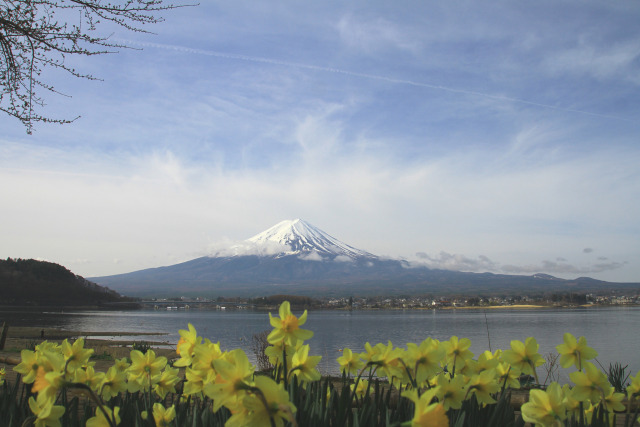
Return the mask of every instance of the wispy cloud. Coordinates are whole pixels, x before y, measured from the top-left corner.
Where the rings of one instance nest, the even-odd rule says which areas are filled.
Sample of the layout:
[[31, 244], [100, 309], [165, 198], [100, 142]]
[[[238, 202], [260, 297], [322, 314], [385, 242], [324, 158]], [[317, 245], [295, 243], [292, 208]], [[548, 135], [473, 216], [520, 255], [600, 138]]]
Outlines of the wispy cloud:
[[567, 275], [580, 275], [598, 273], [620, 269], [625, 266], [628, 262], [610, 262], [588, 263], [585, 265], [575, 265], [568, 262], [563, 258], [559, 258], [555, 261], [544, 260], [538, 264], [519, 265], [505, 264], [501, 264], [492, 260], [485, 256], [481, 255], [475, 258], [468, 257], [460, 254], [450, 254], [445, 252], [441, 252], [436, 256], [431, 256], [423, 252], [416, 253], [417, 261], [413, 261], [413, 265], [425, 265], [433, 269], [440, 269], [457, 271], [476, 272], [486, 272], [516, 274], [532, 274], [541, 273]]
[[389, 83], [405, 85], [478, 97], [502, 102], [522, 104], [535, 107], [604, 118], [613, 120], [634, 121], [628, 118], [573, 108], [566, 106], [548, 104], [520, 98], [467, 89], [462, 87], [455, 87], [413, 80], [396, 78], [389, 76], [379, 75], [311, 64], [291, 62], [269, 58], [191, 48], [179, 46], [154, 43], [144, 43], [128, 40], [122, 40], [122, 42], [143, 47], [167, 49], [192, 54], [211, 56], [226, 59], [261, 63], [287, 67], [327, 72], [367, 79], [384, 81]]
[[488, 258], [488, 257], [481, 255], [476, 258], [472, 258], [459, 254], [450, 254], [445, 252], [441, 252], [436, 256], [430, 256], [426, 253], [422, 252], [418, 252], [416, 255], [420, 264], [424, 263], [431, 268], [436, 269], [440, 269], [460, 271], [483, 272], [490, 272], [499, 271], [498, 264]]
[[535, 265], [525, 265], [521, 266], [511, 265], [502, 265], [500, 270], [506, 273], [523, 274], [545, 273], [566, 275], [567, 274], [571, 274], [580, 275], [598, 273], [619, 269], [623, 267], [628, 263], [624, 262], [615, 262], [591, 264], [584, 266], [579, 266], [551, 261], [543, 261], [539, 264]]
[[542, 62], [542, 67], [554, 75], [566, 74], [572, 76], [580, 76], [587, 75], [600, 80], [609, 79], [624, 79], [636, 85], [640, 84], [640, 79], [635, 71], [635, 64], [640, 57], [640, 39], [633, 39], [611, 44], [600, 41], [589, 40], [583, 39], [577, 41], [575, 46], [553, 52]]
[[68, 127], [39, 126], [31, 138], [8, 117], [0, 116], [0, 198], [5, 201], [0, 229], [0, 256], [40, 257], [56, 260], [85, 275], [103, 275], [174, 263], [206, 254], [210, 242], [238, 242], [286, 218], [302, 217], [350, 244], [380, 255], [397, 256], [425, 252], [422, 261], [451, 268], [538, 271], [561, 275], [593, 274], [600, 278], [638, 280], [640, 265], [619, 261], [639, 259], [640, 153], [637, 142], [640, 86], [632, 79], [639, 75], [637, 26], [640, 10], [629, 3], [561, 2], [480, 5], [473, 2], [414, 2], [399, 8], [392, 4], [331, 1], [258, 5], [236, 2], [203, 2], [200, 7], [175, 10], [155, 35], [117, 33], [118, 38], [142, 49], [104, 57], [85, 58], [72, 65], [105, 79], [96, 83], [55, 76], [55, 86], [74, 98], [52, 98], [48, 107], [57, 114], [83, 117]]
[[362, 16], [352, 14], [348, 14], [341, 17], [336, 26], [339, 36], [348, 47], [371, 54], [375, 54], [385, 50], [393, 49], [402, 50], [415, 54], [420, 51], [420, 41], [394, 23], [382, 17], [376, 17], [372, 19], [363, 18]]

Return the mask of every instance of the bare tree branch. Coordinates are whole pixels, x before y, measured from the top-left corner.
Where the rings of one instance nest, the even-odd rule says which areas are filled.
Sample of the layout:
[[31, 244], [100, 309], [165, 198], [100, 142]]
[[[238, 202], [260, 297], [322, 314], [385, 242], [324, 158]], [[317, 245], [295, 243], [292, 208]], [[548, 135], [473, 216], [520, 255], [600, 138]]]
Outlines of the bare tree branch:
[[[54, 118], [42, 115], [38, 111], [45, 106], [44, 100], [38, 93], [42, 91], [60, 94], [53, 86], [41, 80], [40, 76], [46, 67], [61, 69], [75, 77], [96, 80], [92, 75], [84, 74], [67, 65], [64, 60], [70, 56], [90, 56], [111, 53], [128, 46], [110, 41], [108, 36], [96, 34], [101, 25], [111, 23], [133, 32], [151, 33], [143, 26], [164, 21], [160, 13], [165, 11], [196, 4], [177, 5], [167, 4], [162, 0], [124, 0], [117, 3], [101, 0], [0, 0], [0, 111], [18, 119], [25, 125], [27, 133], [31, 134], [35, 123], [39, 122], [65, 124], [77, 119]], [[57, 16], [69, 16], [69, 11], [79, 11], [78, 22], [72, 23]]]

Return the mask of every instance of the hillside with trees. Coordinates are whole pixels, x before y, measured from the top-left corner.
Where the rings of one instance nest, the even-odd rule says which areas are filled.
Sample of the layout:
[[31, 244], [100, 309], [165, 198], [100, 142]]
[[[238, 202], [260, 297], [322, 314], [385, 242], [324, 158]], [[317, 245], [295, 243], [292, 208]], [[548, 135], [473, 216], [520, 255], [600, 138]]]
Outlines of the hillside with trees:
[[0, 260], [0, 305], [23, 306], [100, 306], [105, 307], [133, 301], [106, 287], [100, 286], [73, 273], [64, 267], [54, 263], [29, 259], [15, 259]]

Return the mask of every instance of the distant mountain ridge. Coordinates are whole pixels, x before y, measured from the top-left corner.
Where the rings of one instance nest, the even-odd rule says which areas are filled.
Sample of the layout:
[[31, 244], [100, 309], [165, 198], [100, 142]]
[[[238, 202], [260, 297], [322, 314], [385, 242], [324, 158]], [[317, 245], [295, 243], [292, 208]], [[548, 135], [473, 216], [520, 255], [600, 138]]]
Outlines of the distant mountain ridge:
[[240, 243], [218, 251], [214, 254], [171, 266], [147, 269], [119, 275], [91, 278], [96, 282], [110, 287], [128, 295], [145, 296], [195, 295], [208, 296], [261, 296], [282, 293], [316, 296], [443, 294], [463, 293], [480, 294], [543, 292], [551, 290], [590, 291], [604, 287], [615, 288], [640, 287], [640, 284], [614, 284], [587, 278], [566, 280], [543, 274], [528, 276], [504, 275], [488, 273], [471, 273], [415, 267], [402, 260], [382, 258], [344, 243], [301, 219], [284, 221]]

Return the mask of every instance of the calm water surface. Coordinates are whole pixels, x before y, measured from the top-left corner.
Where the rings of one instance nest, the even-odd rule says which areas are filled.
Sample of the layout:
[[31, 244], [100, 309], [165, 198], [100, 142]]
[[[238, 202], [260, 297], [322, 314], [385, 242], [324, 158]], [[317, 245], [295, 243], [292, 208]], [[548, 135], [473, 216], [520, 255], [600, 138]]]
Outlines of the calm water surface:
[[[628, 364], [633, 376], [640, 370], [640, 307], [568, 309], [516, 309], [480, 310], [408, 310], [346, 311], [310, 311], [304, 328], [314, 330], [314, 336], [309, 342], [312, 354], [323, 355], [321, 372], [337, 372], [335, 359], [341, 355], [339, 350], [348, 347], [355, 351], [363, 351], [365, 341], [373, 344], [390, 340], [397, 346], [404, 346], [408, 342], [420, 342], [428, 337], [446, 341], [453, 335], [470, 338], [472, 342], [471, 349], [476, 355], [487, 349], [509, 349], [511, 340], [517, 339], [522, 341], [529, 336], [535, 337], [540, 345], [540, 354], [556, 353], [555, 346], [563, 342], [563, 334], [568, 331], [576, 336], [585, 336], [589, 344], [600, 354], [598, 361], [605, 367], [614, 362]], [[168, 335], [130, 337], [125, 338], [163, 342], [174, 346], [179, 338], [178, 329], [186, 329], [188, 323], [192, 323], [200, 335], [215, 342], [219, 340], [223, 349], [243, 348], [250, 358], [254, 358], [251, 347], [253, 334], [270, 329], [268, 314], [262, 311], [235, 311], [192, 310], [183, 311], [123, 311], [115, 312], [89, 311], [69, 313], [32, 313], [0, 312], [0, 321], [6, 320], [15, 325], [45, 327], [84, 331], [164, 332]]]

